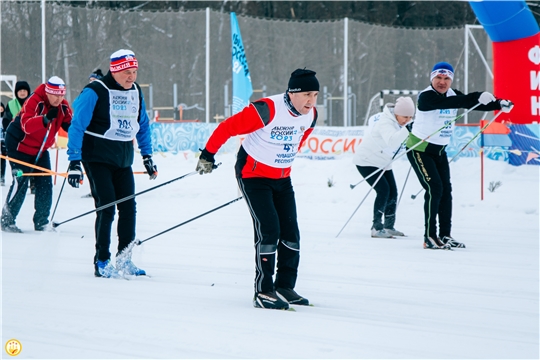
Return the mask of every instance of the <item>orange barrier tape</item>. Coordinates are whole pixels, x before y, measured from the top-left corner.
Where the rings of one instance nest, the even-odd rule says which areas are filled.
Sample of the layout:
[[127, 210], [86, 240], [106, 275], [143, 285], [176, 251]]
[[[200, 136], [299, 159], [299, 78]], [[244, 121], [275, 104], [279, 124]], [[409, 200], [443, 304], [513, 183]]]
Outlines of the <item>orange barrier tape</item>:
[[59, 175], [62, 173], [58, 173], [53, 171], [49, 169], [38, 166], [19, 160], [2, 155], [0, 155], [0, 157], [7, 160], [11, 162], [18, 163], [34, 169], [42, 171], [48, 173], [48, 175]]
[[[24, 173], [19, 176], [45, 176], [56, 175], [60, 176], [67, 177], [67, 173], [61, 173], [35, 165], [19, 160], [2, 155], [0, 155], [0, 159], [1, 158], [8, 160], [8, 161], [21, 164], [31, 168], [45, 172], [47, 174], [39, 173]], [[133, 174], [147, 174], [147, 172], [145, 171], [134, 171]]]

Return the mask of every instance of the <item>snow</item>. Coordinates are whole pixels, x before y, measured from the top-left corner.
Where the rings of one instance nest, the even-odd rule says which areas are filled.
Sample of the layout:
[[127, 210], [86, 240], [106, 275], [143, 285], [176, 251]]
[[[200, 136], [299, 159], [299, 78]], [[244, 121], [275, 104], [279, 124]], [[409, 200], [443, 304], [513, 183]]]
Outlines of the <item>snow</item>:
[[[15, 338], [23, 344], [19, 358], [65, 359], [264, 358], [539, 358], [539, 168], [534, 166], [513, 167], [503, 162], [486, 161], [484, 201], [480, 200], [480, 159], [463, 158], [451, 164], [454, 193], [453, 237], [467, 245], [466, 249], [435, 251], [422, 249], [423, 219], [423, 195], [410, 199], [421, 187], [412, 172], [398, 208], [396, 228], [409, 235], [399, 239], [371, 239], [370, 232], [372, 206], [375, 194], [371, 193], [339, 237], [335, 237], [370, 188], [365, 182], [351, 190], [349, 185], [362, 180], [348, 155], [332, 161], [295, 160], [292, 175], [297, 200], [302, 248], [297, 291], [314, 303], [314, 307], [294, 306], [297, 312], [253, 309], [254, 250], [251, 219], [243, 199], [133, 248], [133, 261], [151, 276], [128, 281], [93, 277], [94, 213], [60, 225], [55, 232], [40, 233], [32, 231], [33, 195], [28, 195], [17, 222], [25, 234], [2, 233], [2, 342]], [[217, 155], [223, 165], [211, 174], [189, 176], [137, 197], [138, 211], [137, 238], [143, 240], [234, 199], [239, 196], [233, 170], [235, 158], [232, 154]], [[192, 153], [155, 155], [160, 177], [154, 181], [136, 174], [137, 192], [194, 171], [196, 159]], [[65, 185], [54, 219], [58, 223], [93, 209], [93, 199], [81, 197], [89, 192], [87, 180], [80, 190]], [[404, 158], [393, 164], [400, 192], [410, 166]], [[490, 181], [502, 181], [502, 186], [491, 193], [486, 189]], [[54, 188], [53, 209], [63, 183], [60, 177]], [[67, 168], [65, 149], [59, 153], [59, 169]], [[137, 155], [133, 171], [144, 170]], [[117, 247], [113, 236], [112, 253]], [[4, 201], [8, 187], [3, 188]]]

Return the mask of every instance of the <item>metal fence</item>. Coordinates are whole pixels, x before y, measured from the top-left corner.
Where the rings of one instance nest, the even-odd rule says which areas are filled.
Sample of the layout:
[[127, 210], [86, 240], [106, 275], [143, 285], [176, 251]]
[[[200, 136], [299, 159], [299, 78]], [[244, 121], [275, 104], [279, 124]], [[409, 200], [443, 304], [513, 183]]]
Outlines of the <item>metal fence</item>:
[[[434, 62], [445, 61], [452, 63], [457, 71], [453, 87], [462, 90], [464, 85], [464, 28], [444, 29], [415, 29], [380, 26], [349, 20], [345, 37], [345, 20], [335, 21], [308, 22], [273, 20], [238, 16], [255, 94], [251, 100], [285, 91], [289, 76], [294, 69], [307, 67], [316, 71], [321, 85], [319, 101], [323, 125], [362, 125], [370, 99], [384, 89], [423, 89], [429, 85], [429, 74]], [[183, 119], [204, 120], [208, 110], [211, 121], [224, 118], [231, 94], [231, 51], [230, 15], [210, 10], [209, 34], [210, 64], [210, 84], [209, 109], [206, 109], [206, 11], [172, 12], [117, 11], [76, 7], [46, 3], [46, 76], [58, 75], [65, 80], [68, 88], [68, 100], [72, 101], [87, 83], [89, 74], [96, 68], [108, 69], [110, 54], [121, 48], [133, 49], [139, 61], [138, 83], [148, 85], [144, 88], [147, 104], [150, 108], [163, 109], [162, 116], [173, 117], [173, 112], [165, 110], [183, 103]], [[33, 89], [42, 82], [41, 6], [39, 2], [24, 2], [2, 1], [0, 5], [1, 15], [1, 57], [0, 70], [2, 75], [16, 75], [18, 79], [27, 80]], [[469, 52], [469, 90], [491, 90], [491, 81], [479, 54], [476, 50]], [[485, 31], [475, 32], [476, 41], [489, 60], [491, 45]], [[344, 83], [350, 88], [347, 93], [349, 119], [344, 119]], [[344, 50], [347, 54], [347, 72], [345, 68]], [[6, 91], [6, 84], [2, 83], [1, 91]]]

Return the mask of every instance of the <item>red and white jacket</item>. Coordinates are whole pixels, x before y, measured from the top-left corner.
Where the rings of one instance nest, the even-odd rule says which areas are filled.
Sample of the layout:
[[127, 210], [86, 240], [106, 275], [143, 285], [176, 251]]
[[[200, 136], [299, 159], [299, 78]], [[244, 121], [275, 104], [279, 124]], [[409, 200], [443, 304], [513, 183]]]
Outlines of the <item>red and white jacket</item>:
[[307, 115], [295, 115], [288, 108], [284, 99], [285, 94], [280, 94], [258, 100], [252, 103], [240, 112], [230, 117], [219, 125], [210, 137], [206, 145], [206, 150], [213, 154], [217, 153], [219, 149], [230, 137], [243, 134], [247, 134], [240, 149], [236, 166], [237, 176], [244, 178], [261, 177], [275, 179], [289, 177], [292, 163], [301, 147], [313, 130], [317, 120], [317, 112], [314, 106]]
[[49, 124], [50, 128], [49, 134], [43, 123], [43, 118], [47, 113], [51, 107], [45, 92], [45, 84], [41, 84], [37, 88], [27, 99], [18, 115], [14, 119], [7, 128], [6, 141], [14, 145], [17, 151], [30, 155], [37, 155], [44, 141], [43, 152], [53, 146], [56, 140], [56, 133], [62, 128], [67, 131], [71, 123], [72, 117], [72, 112], [68, 103], [64, 98], [58, 107], [58, 116]]

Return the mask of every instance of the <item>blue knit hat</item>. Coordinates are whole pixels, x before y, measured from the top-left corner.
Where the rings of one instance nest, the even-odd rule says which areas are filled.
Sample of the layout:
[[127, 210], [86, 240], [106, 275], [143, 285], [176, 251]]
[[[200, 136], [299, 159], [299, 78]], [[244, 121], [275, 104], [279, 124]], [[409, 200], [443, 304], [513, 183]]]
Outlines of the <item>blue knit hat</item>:
[[99, 69], [96, 69], [90, 74], [89, 79], [101, 80], [103, 77], [104, 76], [101, 69], [97, 68]]
[[450, 64], [446, 62], [440, 62], [436, 64], [435, 64], [432, 70], [430, 77], [430, 81], [431, 81], [438, 75], [442, 75], [450, 77], [453, 81], [454, 75], [454, 69], [451, 64]]

